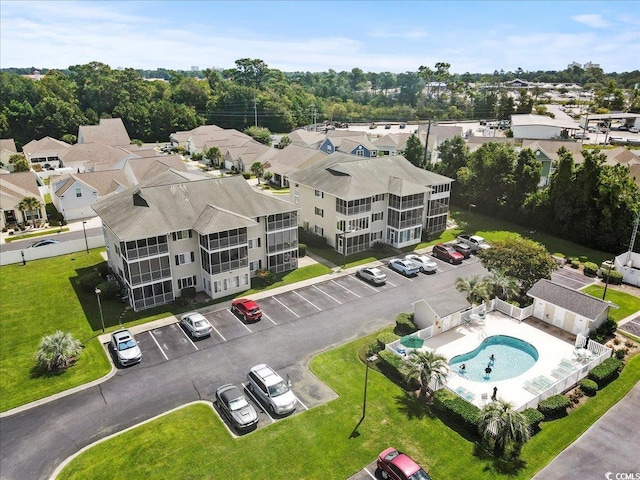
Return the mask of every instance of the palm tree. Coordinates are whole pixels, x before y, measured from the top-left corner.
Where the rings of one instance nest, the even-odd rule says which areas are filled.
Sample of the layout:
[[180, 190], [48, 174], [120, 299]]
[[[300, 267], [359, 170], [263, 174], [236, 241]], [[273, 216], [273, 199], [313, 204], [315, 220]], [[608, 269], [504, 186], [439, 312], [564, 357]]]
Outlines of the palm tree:
[[479, 415], [478, 428], [484, 442], [490, 445], [493, 441], [493, 449], [495, 457], [502, 457], [510, 444], [515, 444], [517, 452], [530, 437], [530, 432], [525, 417], [520, 413], [514, 410], [510, 403], [502, 400], [497, 400], [486, 405], [481, 411]]
[[260, 177], [263, 175], [264, 171], [264, 167], [262, 163], [258, 161], [256, 161], [251, 165], [250, 169], [252, 173], [256, 176], [258, 180], [258, 184], [260, 184]]
[[26, 219], [26, 215], [24, 215], [24, 212], [29, 212], [31, 217], [32, 226], [35, 226], [35, 217], [34, 213], [40, 210], [41, 204], [39, 200], [34, 197], [26, 197], [18, 204], [18, 208], [23, 211], [23, 215]]
[[516, 278], [509, 276], [502, 270], [495, 270], [489, 275], [484, 277], [483, 280], [485, 282], [488, 292], [492, 292], [493, 296], [508, 301], [518, 295], [520, 290], [518, 282]]
[[408, 368], [405, 374], [406, 381], [417, 380], [420, 384], [420, 396], [424, 398], [429, 390], [429, 384], [432, 379], [436, 379], [440, 384], [445, 382], [449, 372], [449, 368], [445, 357], [432, 351], [418, 352], [413, 351], [408, 358]]
[[222, 156], [220, 151], [219, 148], [214, 146], [214, 147], [209, 148], [206, 152], [206, 156], [209, 160], [209, 163], [211, 167], [219, 167], [221, 156]]
[[68, 332], [56, 331], [54, 334], [45, 336], [42, 339], [36, 356], [36, 360], [39, 367], [47, 371], [54, 372], [65, 370], [74, 364], [82, 349], [81, 343], [77, 340]]
[[468, 279], [462, 278], [458, 278], [455, 283], [456, 289], [461, 292], [466, 292], [466, 300], [473, 304], [479, 304], [483, 301], [489, 299], [489, 294], [486, 283], [477, 275], [474, 275]]

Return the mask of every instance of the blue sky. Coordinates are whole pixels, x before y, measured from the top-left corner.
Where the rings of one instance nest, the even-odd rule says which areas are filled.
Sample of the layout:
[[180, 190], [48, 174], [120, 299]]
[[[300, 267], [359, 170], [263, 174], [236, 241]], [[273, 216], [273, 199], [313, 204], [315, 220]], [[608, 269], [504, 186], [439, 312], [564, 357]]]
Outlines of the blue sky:
[[349, 71], [356, 66], [366, 72], [395, 72], [417, 71], [422, 64], [433, 68], [437, 61], [449, 62], [453, 73], [476, 72], [490, 73], [496, 70], [563, 70], [573, 61], [599, 63], [606, 72], [640, 70], [640, 1], [501, 1], [493, 2], [471, 1], [270, 1], [28, 1], [0, 0], [0, 67], [64, 68], [93, 61], [103, 62], [113, 67], [188, 69], [192, 66], [231, 68], [239, 58], [260, 58], [270, 67], [286, 71]]

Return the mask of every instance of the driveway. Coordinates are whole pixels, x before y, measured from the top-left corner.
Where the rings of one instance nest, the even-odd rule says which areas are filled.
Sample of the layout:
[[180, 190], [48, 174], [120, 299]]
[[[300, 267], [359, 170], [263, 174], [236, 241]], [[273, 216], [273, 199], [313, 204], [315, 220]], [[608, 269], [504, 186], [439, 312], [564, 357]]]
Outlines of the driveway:
[[[580, 437], [562, 452], [548, 465], [535, 476], [533, 480], [547, 480], [570, 479], [598, 480], [635, 479], [640, 478], [640, 457], [638, 450], [640, 443], [640, 430], [638, 426], [638, 405], [640, 405], [640, 383], [637, 383], [633, 389], [620, 401], [606, 413]], [[627, 474], [622, 476], [615, 474]]]
[[[267, 363], [292, 379], [294, 392], [306, 407], [321, 403], [330, 392], [317, 395], [315, 386], [302, 374], [309, 359], [319, 352], [361, 337], [393, 323], [397, 313], [411, 311], [411, 302], [451, 288], [458, 277], [486, 273], [481, 264], [472, 258], [457, 267], [438, 262], [439, 270], [436, 275], [423, 275], [410, 279], [389, 272], [389, 287], [376, 289], [350, 276], [336, 276], [335, 282], [343, 286], [316, 284], [317, 289], [309, 285], [286, 294], [277, 294], [259, 301], [275, 324], [265, 318], [258, 329], [248, 323], [249, 332], [225, 308], [210, 313], [228, 318], [223, 324], [233, 330], [228, 338], [212, 337], [211, 343], [195, 342], [196, 350], [184, 337], [184, 332], [176, 325], [159, 333], [164, 336], [157, 346], [150, 335], [143, 345], [145, 356], [141, 364], [125, 369], [119, 369], [115, 376], [102, 384], [52, 402], [0, 419], [0, 478], [17, 480], [48, 478], [59, 463], [80, 449], [100, 439], [181, 405], [196, 400], [213, 400], [216, 388], [223, 383], [240, 384], [245, 381], [248, 370], [257, 363]], [[276, 298], [298, 315], [285, 314]], [[358, 295], [349, 294], [344, 285]]]

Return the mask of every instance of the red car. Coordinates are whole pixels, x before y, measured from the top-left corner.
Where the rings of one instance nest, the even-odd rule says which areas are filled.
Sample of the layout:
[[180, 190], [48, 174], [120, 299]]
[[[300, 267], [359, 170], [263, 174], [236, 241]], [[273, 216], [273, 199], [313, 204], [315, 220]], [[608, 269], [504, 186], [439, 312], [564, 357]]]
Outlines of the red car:
[[243, 318], [245, 322], [248, 321], [259, 321], [262, 316], [262, 312], [260, 308], [257, 303], [252, 300], [245, 298], [237, 299], [232, 301], [231, 312]]
[[441, 260], [446, 261], [452, 264], [460, 264], [464, 258], [464, 255], [455, 250], [451, 245], [443, 244], [438, 244], [433, 247], [432, 254], [435, 257]]
[[404, 480], [431, 480], [430, 476], [426, 473], [422, 467], [405, 454], [393, 448], [387, 448], [378, 456], [377, 465], [383, 479]]

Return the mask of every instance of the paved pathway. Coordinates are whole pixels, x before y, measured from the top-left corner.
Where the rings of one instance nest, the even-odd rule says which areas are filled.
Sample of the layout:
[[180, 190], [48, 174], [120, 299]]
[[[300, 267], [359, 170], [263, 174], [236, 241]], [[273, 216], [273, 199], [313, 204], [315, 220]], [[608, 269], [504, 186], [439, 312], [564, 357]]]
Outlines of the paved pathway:
[[[635, 479], [640, 478], [640, 428], [638, 428], [638, 407], [640, 403], [640, 381], [624, 398], [608, 411], [579, 438], [562, 452], [548, 465], [535, 476], [534, 480], [552, 480], [567, 479], [594, 480]], [[628, 476], [616, 476], [616, 474], [627, 474]]]

